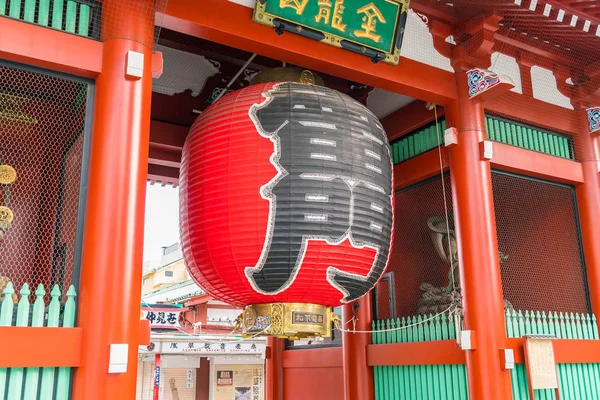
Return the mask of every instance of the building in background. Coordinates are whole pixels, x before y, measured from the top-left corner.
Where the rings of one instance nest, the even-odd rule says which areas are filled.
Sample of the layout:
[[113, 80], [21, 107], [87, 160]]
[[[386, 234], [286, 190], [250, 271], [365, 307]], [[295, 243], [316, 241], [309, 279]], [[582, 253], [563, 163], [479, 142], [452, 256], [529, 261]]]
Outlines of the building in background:
[[162, 288], [169, 287], [173, 285], [191, 280], [188, 272], [183, 261], [180, 244], [176, 243], [170, 246], [162, 248], [161, 259], [158, 266], [144, 271], [142, 282], [142, 295], [144, 296], [148, 293], [156, 291]]
[[[158, 267], [144, 273], [144, 279], [149, 279], [143, 289], [140, 318], [150, 321], [151, 341], [148, 346], [140, 346], [138, 359], [137, 400], [153, 400], [155, 387], [161, 400], [226, 400], [246, 397], [252, 400], [264, 400], [264, 362], [266, 346], [264, 337], [246, 340], [233, 333], [235, 322], [242, 310], [214, 299], [203, 291], [187, 274], [178, 242], [163, 249], [163, 256]], [[164, 272], [173, 272], [172, 282], [164, 282]], [[156, 289], [148, 292], [144, 288]]]

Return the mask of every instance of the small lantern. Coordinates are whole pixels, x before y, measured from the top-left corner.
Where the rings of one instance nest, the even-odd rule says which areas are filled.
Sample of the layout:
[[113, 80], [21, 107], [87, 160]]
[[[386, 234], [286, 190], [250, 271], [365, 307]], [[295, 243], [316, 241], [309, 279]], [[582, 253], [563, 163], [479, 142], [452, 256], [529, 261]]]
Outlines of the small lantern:
[[195, 122], [188, 136], [183, 152], [180, 181], [181, 233], [184, 258], [192, 278], [212, 296], [227, 303], [246, 307], [241, 321], [244, 335], [269, 335], [294, 338], [330, 335], [332, 315], [330, 308], [359, 299], [375, 286], [386, 268], [392, 239], [393, 215], [392, 162], [387, 137], [377, 118], [365, 107], [348, 96], [321, 86], [296, 82], [256, 84], [229, 94], [208, 108]]

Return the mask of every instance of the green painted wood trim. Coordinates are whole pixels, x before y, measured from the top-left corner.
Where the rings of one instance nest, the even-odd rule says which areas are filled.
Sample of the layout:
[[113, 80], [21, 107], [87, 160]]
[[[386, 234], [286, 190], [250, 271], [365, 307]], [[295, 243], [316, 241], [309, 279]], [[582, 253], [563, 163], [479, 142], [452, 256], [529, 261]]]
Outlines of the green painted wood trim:
[[486, 126], [488, 139], [494, 141], [563, 158], [573, 160], [574, 156], [572, 148], [572, 139], [567, 136], [511, 121], [490, 115], [486, 115]]
[[39, 4], [38, 13], [38, 18], [37, 23], [40, 25], [44, 26], [48, 26], [49, 24], [49, 20], [50, 0], [40, 0]]
[[[4, 297], [0, 306], [0, 326], [11, 326], [12, 322], [14, 309], [12, 296], [14, 293], [13, 285], [12, 282], [9, 282], [3, 291]], [[7, 389], [7, 384], [8, 368], [0, 368], [0, 395], [6, 394]]]
[[[55, 400], [68, 400], [70, 391], [71, 369], [70, 367], [60, 367], [58, 370], [56, 394]], [[76, 292], [74, 286], [71, 285], [67, 293], [67, 300], [65, 304], [63, 317], [62, 326], [66, 328], [70, 328], [74, 327], [76, 306], [75, 301]]]
[[[35, 292], [36, 296], [36, 299], [33, 306], [32, 320], [31, 327], [43, 327], [44, 321], [44, 297], [46, 293], [42, 284], [40, 284]], [[24, 400], [36, 400], [39, 384], [40, 368], [27, 368], [26, 379], [26, 383], [24, 396]]]
[[6, 15], [6, 12], [7, 0], [0, 0], [0, 15]]
[[[51, 292], [49, 305], [46, 311], [45, 297], [46, 293], [44, 286], [40, 284], [35, 292], [35, 302], [30, 303], [31, 292], [28, 284], [24, 283], [19, 292], [14, 289], [13, 284], [9, 283], [3, 292], [4, 297], [0, 304], [0, 326], [13, 326], [42, 328], [45, 326], [71, 328], [75, 327], [76, 305], [75, 299], [76, 293], [74, 286], [70, 287], [66, 294], [66, 300], [61, 314], [61, 292], [58, 286], [54, 286]], [[58, 400], [68, 400], [70, 395], [71, 379], [71, 367], [47, 368], [30, 368], [0, 368], [0, 398], [31, 400], [47, 399]], [[17, 294], [19, 298], [17, 305], [13, 305], [13, 294]], [[13, 317], [16, 309], [16, 318]]]
[[79, 21], [78, 34], [84, 36], [89, 36], [90, 34], [89, 30], [90, 24], [90, 7], [85, 4], [79, 4]]
[[36, 0], [25, 0], [23, 20], [27, 22], [31, 22], [31, 23], [35, 22]]
[[[394, 141], [390, 144], [391, 148], [392, 157], [394, 165], [401, 163], [433, 149], [437, 148], [438, 144], [443, 145], [444, 141], [444, 133], [446, 129], [446, 120], [441, 120], [438, 124], [438, 129], [436, 129], [435, 122], [425, 126]], [[435, 134], [439, 134], [438, 138]]]
[[9, 16], [13, 18], [20, 19], [21, 7], [21, 0], [11, 0], [10, 3], [9, 12]]
[[[58, 327], [60, 318], [60, 299], [61, 293], [59, 288], [56, 284], [51, 291], [51, 300], [48, 309], [48, 318], [47, 327]], [[41, 393], [53, 393], [55, 386], [55, 378], [56, 368], [46, 367], [42, 368], [42, 372]]]
[[57, 29], [62, 30], [63, 22], [63, 20], [64, 0], [53, 0], [52, 19], [51, 27]]
[[[17, 307], [17, 315], [16, 326], [23, 327], [28, 326], [28, 322], [30, 311], [30, 307], [29, 298], [30, 292], [28, 284], [25, 283], [20, 291], [21, 298]], [[11, 368], [9, 382], [8, 399], [20, 399], [22, 394], [23, 381], [24, 377], [24, 368]]]
[[76, 24], [78, 16], [77, 9], [77, 2], [70, 0], [68, 0], [66, 10], [65, 27], [65, 31], [71, 33], [76, 33]]

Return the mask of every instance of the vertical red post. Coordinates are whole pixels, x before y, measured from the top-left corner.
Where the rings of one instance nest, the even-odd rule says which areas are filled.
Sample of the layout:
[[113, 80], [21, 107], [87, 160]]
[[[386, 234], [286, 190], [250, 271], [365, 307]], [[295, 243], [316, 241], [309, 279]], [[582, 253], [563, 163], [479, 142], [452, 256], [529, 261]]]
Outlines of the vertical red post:
[[160, 385], [161, 363], [161, 355], [156, 353], [155, 358], [155, 370], [154, 374], [153, 391], [153, 400], [159, 400], [160, 389]]
[[[102, 37], [104, 42], [102, 70], [96, 82], [88, 187], [78, 314], [78, 325], [83, 328], [81, 355], [81, 366], [75, 370], [73, 396], [74, 400], [134, 399], [136, 394], [143, 247], [145, 192], [147, 173], [152, 82], [152, 55], [151, 51], [154, 23], [154, 10], [143, 0], [124, 2], [117, 0], [104, 0], [102, 14]], [[128, 357], [126, 373], [109, 373], [110, 344], [126, 344]], [[144, 54], [143, 78], [131, 78], [126, 76], [127, 53], [131, 50]]]
[[582, 127], [574, 135], [576, 149], [582, 162], [582, 166], [584, 178], [584, 183], [577, 186], [576, 192], [584, 254], [591, 301], [593, 311], [596, 316], [600, 316], [600, 240], [598, 240], [598, 226], [600, 226], [600, 167], [598, 158], [600, 153], [600, 138], [597, 133], [590, 134], [585, 112], [581, 112]]
[[285, 340], [272, 337], [268, 337], [267, 340], [268, 356], [265, 363], [265, 400], [283, 400], [283, 352], [285, 345]]
[[446, 108], [449, 125], [458, 128], [458, 144], [450, 149], [450, 171], [452, 182], [452, 191], [459, 256], [461, 290], [465, 329], [472, 331], [472, 339], [475, 349], [466, 351], [469, 391], [471, 400], [499, 400], [512, 399], [509, 372], [502, 369], [500, 352], [505, 346], [505, 320], [493, 198], [490, 163], [482, 158], [480, 151], [480, 143], [486, 139], [484, 109], [479, 101], [469, 99], [469, 90], [466, 73], [456, 66], [457, 73], [458, 101]]
[[[373, 369], [367, 365], [367, 347], [370, 343], [371, 335], [367, 333], [355, 333], [343, 332], [343, 365], [344, 387], [344, 400], [374, 400], [374, 390]], [[343, 310], [343, 322], [349, 321], [355, 314], [357, 319], [354, 329], [357, 331], [370, 331], [372, 322], [372, 307], [371, 294], [369, 293], [356, 302], [354, 302], [344, 305]], [[343, 327], [347, 329], [352, 329], [353, 325], [350, 323]], [[358, 303], [358, 309], [354, 304]]]

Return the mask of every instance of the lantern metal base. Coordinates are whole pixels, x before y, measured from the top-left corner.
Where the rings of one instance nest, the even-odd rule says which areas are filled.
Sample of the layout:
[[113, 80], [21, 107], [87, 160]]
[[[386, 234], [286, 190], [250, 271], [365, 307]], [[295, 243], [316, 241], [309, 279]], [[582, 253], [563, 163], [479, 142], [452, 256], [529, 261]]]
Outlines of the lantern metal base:
[[268, 304], [258, 304], [246, 306], [243, 311], [241, 324], [243, 337], [260, 336], [274, 336], [279, 338], [298, 339], [312, 337], [320, 337], [327, 338], [331, 336], [331, 329], [334, 316], [331, 308], [320, 305], [300, 303], [270, 303]]

